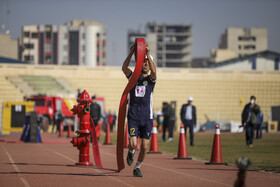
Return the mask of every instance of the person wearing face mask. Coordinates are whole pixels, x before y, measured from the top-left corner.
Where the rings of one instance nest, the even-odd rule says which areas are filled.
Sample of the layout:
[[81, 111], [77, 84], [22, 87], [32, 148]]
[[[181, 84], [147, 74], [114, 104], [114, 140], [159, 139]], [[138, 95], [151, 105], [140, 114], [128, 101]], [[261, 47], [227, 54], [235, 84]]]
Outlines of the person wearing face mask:
[[255, 96], [251, 96], [250, 99], [250, 103], [246, 104], [244, 107], [242, 114], [242, 124], [245, 128], [246, 143], [249, 147], [253, 147], [254, 134], [258, 121], [258, 115], [260, 111], [260, 106], [255, 103], [256, 99], [256, 97]]

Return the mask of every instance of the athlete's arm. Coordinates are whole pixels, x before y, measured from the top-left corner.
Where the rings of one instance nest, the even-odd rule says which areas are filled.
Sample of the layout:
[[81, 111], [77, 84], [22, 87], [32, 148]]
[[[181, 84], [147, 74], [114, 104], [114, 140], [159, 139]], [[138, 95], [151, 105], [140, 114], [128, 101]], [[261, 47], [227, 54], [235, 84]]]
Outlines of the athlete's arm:
[[151, 73], [150, 76], [152, 79], [152, 80], [156, 80], [156, 68], [149, 54], [150, 50], [149, 46], [147, 44], [146, 46], [146, 53], [148, 60], [149, 65]]
[[131, 73], [132, 72], [128, 67], [132, 56], [135, 50], [135, 44], [133, 44], [130, 49], [130, 53], [129, 54], [125, 60], [122, 67], [122, 70], [126, 77], [128, 77]]

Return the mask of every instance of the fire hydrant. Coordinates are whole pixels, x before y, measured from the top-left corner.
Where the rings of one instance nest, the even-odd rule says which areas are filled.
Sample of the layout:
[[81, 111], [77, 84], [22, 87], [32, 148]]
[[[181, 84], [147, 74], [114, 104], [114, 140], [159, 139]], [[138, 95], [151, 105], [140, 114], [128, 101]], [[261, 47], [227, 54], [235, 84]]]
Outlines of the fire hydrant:
[[79, 162], [75, 164], [78, 165], [90, 166], [94, 164], [90, 162], [89, 146], [90, 144], [90, 139], [91, 127], [90, 122], [91, 118], [90, 113], [90, 104], [93, 102], [88, 93], [87, 93], [85, 89], [77, 100], [78, 104], [78, 106], [74, 105], [74, 106], [71, 110], [74, 115], [76, 115], [77, 114], [80, 119], [79, 130], [75, 131], [78, 135], [78, 137], [73, 137], [71, 142], [73, 145], [75, 148], [76, 146], [79, 151]]

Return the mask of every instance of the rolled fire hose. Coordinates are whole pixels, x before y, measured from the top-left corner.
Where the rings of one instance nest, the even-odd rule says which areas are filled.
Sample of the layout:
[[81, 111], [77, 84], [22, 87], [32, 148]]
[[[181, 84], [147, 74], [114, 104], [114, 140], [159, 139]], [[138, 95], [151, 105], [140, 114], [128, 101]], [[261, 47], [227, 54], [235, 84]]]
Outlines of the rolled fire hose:
[[146, 46], [144, 38], [136, 38], [135, 41], [136, 48], [135, 53], [136, 65], [133, 73], [130, 79], [123, 92], [120, 103], [119, 107], [118, 120], [117, 142], [117, 150], [116, 148], [117, 160], [118, 170], [119, 172], [123, 169], [125, 168], [123, 155], [124, 135], [124, 127], [126, 114], [127, 102], [127, 98], [128, 94], [133, 87], [134, 87], [138, 80], [141, 73], [142, 68], [146, 53]]
[[95, 129], [95, 125], [91, 117], [90, 118], [91, 131], [92, 139], [92, 144], [93, 152], [95, 163], [98, 168], [103, 168], [101, 161], [100, 153], [99, 150], [98, 141]]

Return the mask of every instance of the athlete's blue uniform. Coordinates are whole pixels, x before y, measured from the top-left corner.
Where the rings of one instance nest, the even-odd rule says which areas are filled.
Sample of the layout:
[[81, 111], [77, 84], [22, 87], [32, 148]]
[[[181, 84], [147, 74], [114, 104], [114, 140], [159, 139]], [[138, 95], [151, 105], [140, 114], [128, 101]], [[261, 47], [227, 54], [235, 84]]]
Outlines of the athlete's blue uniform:
[[[153, 92], [156, 81], [151, 79], [150, 75], [144, 77], [140, 75], [140, 76], [136, 84], [131, 90], [129, 95], [128, 112], [127, 116], [128, 120], [128, 124], [129, 136], [132, 137], [136, 135], [137, 139], [140, 134], [140, 138], [150, 139], [153, 126]], [[128, 77], [129, 80], [132, 75], [132, 72]]]

